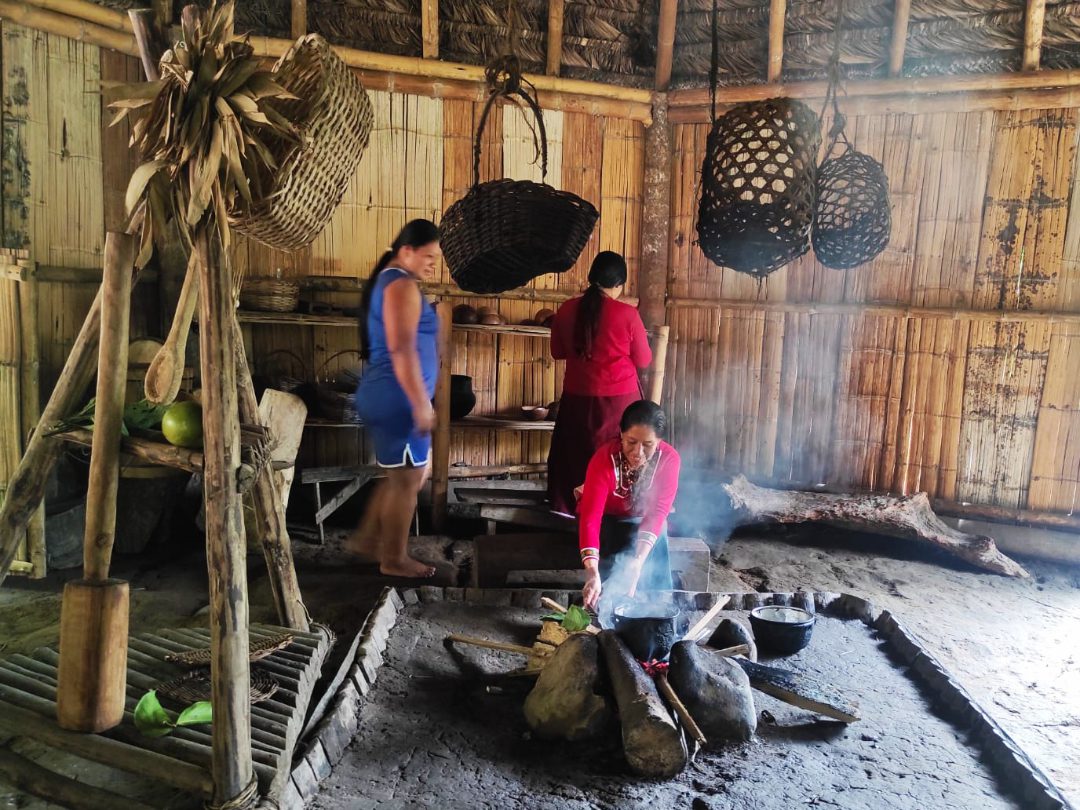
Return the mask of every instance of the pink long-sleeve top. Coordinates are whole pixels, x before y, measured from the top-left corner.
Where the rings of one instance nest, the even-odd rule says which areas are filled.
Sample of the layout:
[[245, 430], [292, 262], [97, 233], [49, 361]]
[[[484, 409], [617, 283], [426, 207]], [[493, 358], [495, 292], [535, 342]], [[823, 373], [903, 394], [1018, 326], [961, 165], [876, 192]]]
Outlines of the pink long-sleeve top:
[[655, 452], [655, 464], [651, 463], [638, 484], [640, 494], [635, 506], [630, 497], [618, 494], [619, 486], [621, 443], [618, 437], [600, 447], [590, 461], [578, 506], [579, 544], [582, 560], [599, 557], [601, 521], [605, 515], [623, 518], [642, 517], [638, 535], [650, 535], [654, 541], [659, 535], [670, 512], [677, 492], [681, 460], [676, 450], [668, 443], [660, 441]]
[[616, 396], [639, 391], [637, 369], [649, 367], [652, 356], [643, 322], [636, 308], [605, 296], [602, 301], [597, 331], [592, 345], [591, 358], [580, 358], [574, 348], [574, 328], [582, 297], [571, 299], [562, 304], [554, 318], [551, 334], [551, 351], [553, 358], [567, 360], [563, 392], [576, 395], [597, 396]]

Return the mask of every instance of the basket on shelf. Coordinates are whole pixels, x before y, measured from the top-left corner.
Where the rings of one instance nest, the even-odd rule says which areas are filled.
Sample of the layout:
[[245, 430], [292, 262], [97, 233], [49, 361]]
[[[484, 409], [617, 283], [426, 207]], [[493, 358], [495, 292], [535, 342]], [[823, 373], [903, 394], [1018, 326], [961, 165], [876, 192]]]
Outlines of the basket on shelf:
[[815, 198], [816, 158], [821, 139], [816, 115], [803, 103], [784, 97], [739, 105], [715, 120], [708, 136], [702, 171], [702, 189], [697, 222], [698, 243], [706, 256], [716, 264], [761, 278], [805, 253], [809, 250]]
[[473, 185], [464, 197], [455, 202], [444, 214], [440, 232], [441, 247], [452, 277], [460, 288], [469, 292], [489, 294], [514, 289], [541, 275], [564, 272], [573, 266], [589, 239], [599, 215], [593, 204], [570, 192], [558, 190], [544, 182], [502, 179], [481, 183], [479, 179], [483, 129], [496, 98], [521, 98], [536, 119], [543, 178], [547, 172], [547, 140], [542, 114], [535, 98], [522, 88], [520, 77], [511, 70], [510, 77], [500, 86], [492, 89], [478, 126], [474, 148]]
[[242, 283], [239, 300], [242, 309], [266, 312], [288, 313], [297, 310], [300, 299], [300, 287], [296, 282], [275, 277], [246, 277]]
[[[196, 702], [211, 699], [211, 685], [210, 670], [206, 668], [198, 668], [190, 671], [172, 680], [156, 686], [156, 691], [161, 695], [174, 701], [181, 706], [186, 706]], [[266, 700], [274, 695], [279, 687], [279, 683], [273, 675], [257, 667], [252, 667], [250, 671], [249, 702], [253, 704]]]
[[268, 144], [278, 167], [267, 185], [272, 191], [248, 213], [235, 219], [232, 224], [243, 233], [274, 248], [291, 251], [310, 243], [326, 225], [342, 198], [368, 143], [373, 123], [373, 109], [369, 98], [356, 76], [320, 35], [310, 34], [298, 39], [273, 67], [274, 79], [297, 98], [277, 102], [275, 106], [297, 127], [299, 140], [279, 140]]
[[[292, 644], [294, 637], [290, 632], [275, 636], [256, 638], [252, 638], [249, 643], [249, 660], [253, 662], [260, 660]], [[195, 667], [209, 666], [211, 662], [211, 649], [207, 647], [168, 654], [164, 657], [166, 661], [184, 666]]]
[[330, 361], [344, 354], [359, 354], [358, 350], [342, 350], [328, 357], [321, 366], [316, 378], [316, 387], [320, 417], [330, 421], [346, 423], [359, 423], [360, 419], [356, 407], [356, 389], [359, 382], [360, 374], [358, 370], [350, 369], [342, 369], [332, 374], [326, 369]]

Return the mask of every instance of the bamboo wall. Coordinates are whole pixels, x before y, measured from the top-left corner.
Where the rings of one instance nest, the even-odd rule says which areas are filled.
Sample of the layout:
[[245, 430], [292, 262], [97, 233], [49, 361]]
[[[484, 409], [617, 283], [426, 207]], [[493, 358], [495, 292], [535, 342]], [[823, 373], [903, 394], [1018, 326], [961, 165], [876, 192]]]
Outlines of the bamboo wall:
[[1052, 316], [1080, 311], [1080, 205], [1076, 204], [1077, 110], [870, 115], [848, 119], [848, 132], [857, 148], [882, 161], [890, 180], [893, 214], [892, 243], [874, 262], [846, 272], [824, 268], [809, 254], [762, 281], [711, 265], [693, 243], [697, 188], [708, 125], [679, 125], [674, 131], [672, 238], [668, 318], [671, 334], [666, 401], [673, 414], [675, 442], [697, 463], [781, 481], [909, 492], [924, 490], [940, 498], [1003, 506], [1072, 511], [1080, 497], [1080, 315]]

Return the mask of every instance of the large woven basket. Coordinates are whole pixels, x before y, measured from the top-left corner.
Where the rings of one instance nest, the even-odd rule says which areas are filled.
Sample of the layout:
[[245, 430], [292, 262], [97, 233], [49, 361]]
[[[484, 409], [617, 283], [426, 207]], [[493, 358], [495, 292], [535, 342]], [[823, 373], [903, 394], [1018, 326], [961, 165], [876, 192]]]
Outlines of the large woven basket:
[[891, 224], [891, 208], [887, 177], [882, 164], [870, 156], [859, 152], [849, 146], [842, 154], [826, 159], [818, 168], [817, 195], [812, 243], [816, 257], [824, 266], [836, 269], [849, 269], [869, 261], [881, 253], [889, 243]]
[[234, 220], [232, 224], [243, 233], [274, 248], [292, 250], [308, 245], [325, 226], [340, 202], [368, 143], [373, 123], [373, 109], [366, 92], [354, 74], [320, 35], [310, 34], [298, 39], [273, 68], [276, 81], [298, 98], [277, 103], [278, 109], [298, 127], [300, 143], [282, 140], [268, 144], [279, 166], [267, 186], [273, 190], [247, 214]]
[[355, 350], [342, 350], [328, 357], [316, 374], [316, 386], [319, 416], [332, 422], [357, 423], [361, 421], [357, 410], [356, 399], [356, 391], [359, 380], [359, 371], [354, 368], [342, 368], [336, 371], [330, 371], [328, 367], [331, 361], [342, 355], [349, 354], [360, 354]]
[[295, 311], [299, 305], [300, 295], [300, 287], [296, 282], [274, 277], [248, 277], [243, 280], [239, 299], [241, 308], [249, 310], [286, 313]]
[[[570, 192], [558, 190], [545, 183], [504, 179], [479, 183], [480, 152], [484, 124], [499, 92], [493, 92], [489, 98], [478, 128], [474, 152], [474, 184], [467, 194], [445, 212], [441, 225], [441, 247], [452, 277], [461, 289], [475, 293], [499, 293], [521, 286], [534, 278], [549, 273], [561, 273], [572, 267], [588, 241], [598, 218], [598, 212], [592, 204]], [[512, 92], [523, 98], [537, 119], [543, 173], [546, 178], [547, 144], [542, 115], [534, 99], [522, 90]]]
[[817, 116], [803, 103], [782, 97], [737, 106], [715, 121], [708, 137], [702, 171], [702, 190], [697, 223], [698, 241], [703, 252], [715, 264], [762, 277], [804, 254], [809, 249], [815, 197], [816, 160], [821, 138]]

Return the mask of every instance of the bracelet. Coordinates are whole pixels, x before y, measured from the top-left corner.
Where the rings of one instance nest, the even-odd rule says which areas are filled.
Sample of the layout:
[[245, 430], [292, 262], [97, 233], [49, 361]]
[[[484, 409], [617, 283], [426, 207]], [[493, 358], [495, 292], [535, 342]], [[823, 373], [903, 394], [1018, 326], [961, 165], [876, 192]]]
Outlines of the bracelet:
[[637, 542], [645, 543], [651, 547], [657, 542], [657, 534], [650, 532], [643, 531], [638, 533], [637, 538]]
[[580, 550], [581, 561], [584, 562], [591, 559], [599, 559], [599, 549], [594, 547], [585, 547]]

